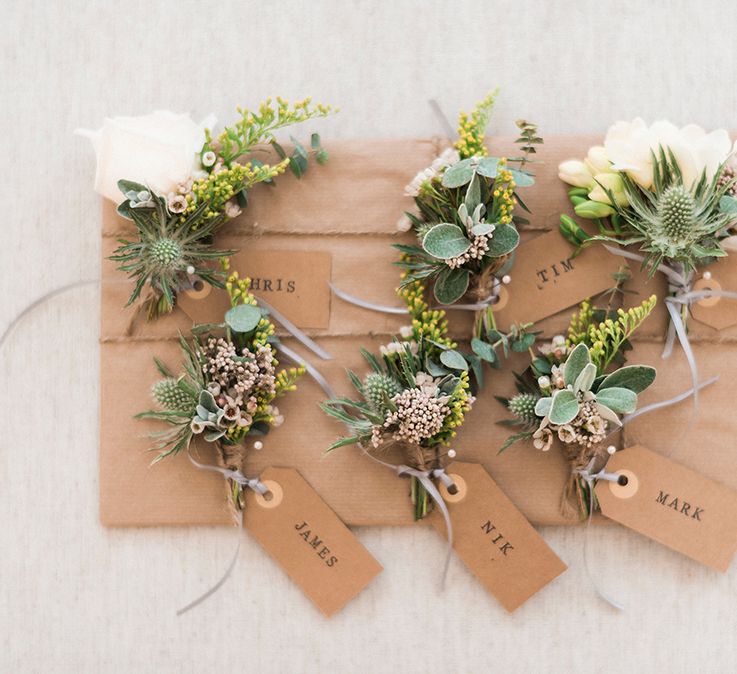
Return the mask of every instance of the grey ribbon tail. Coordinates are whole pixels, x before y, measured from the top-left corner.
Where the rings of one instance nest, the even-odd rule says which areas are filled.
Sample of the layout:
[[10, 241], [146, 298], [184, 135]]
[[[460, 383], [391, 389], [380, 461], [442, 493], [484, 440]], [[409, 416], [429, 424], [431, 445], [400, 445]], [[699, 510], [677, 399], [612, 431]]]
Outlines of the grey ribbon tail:
[[278, 352], [282, 353], [294, 363], [303, 365], [305, 370], [322, 389], [326, 394], [328, 398], [333, 399], [337, 396], [323, 375], [313, 366], [309, 362], [302, 358], [294, 351], [280, 343]]
[[100, 285], [101, 279], [88, 279], [73, 282], [52, 290], [34, 300], [29, 304], [14, 318], [10, 322], [0, 337], [0, 349], [11, 333], [18, 324], [37, 307], [52, 299], [69, 291], [78, 288], [91, 285]]
[[[202, 603], [219, 590], [231, 576], [237, 562], [241, 545], [243, 525], [243, 512], [237, 509], [237, 543], [229, 565], [219, 580], [206, 591], [194, 600], [175, 612], [178, 616], [182, 615]], [[270, 490], [257, 478], [248, 478], [239, 471], [235, 471], [217, 466], [199, 463], [188, 450], [188, 457], [191, 463], [198, 469], [222, 474], [227, 479], [233, 479], [243, 486], [263, 495]]]
[[393, 471], [400, 476], [408, 475], [416, 477], [427, 491], [442, 513], [446, 527], [447, 545], [446, 554], [441, 581], [441, 588], [445, 587], [451, 557], [453, 549], [453, 527], [446, 504], [437, 488], [430, 478], [431, 475], [441, 480], [447, 486], [453, 485], [453, 481], [442, 468], [429, 471], [421, 471], [402, 464], [393, 464], [377, 458], [367, 451], [365, 447], [359, 445], [364, 455], [373, 461]]
[[292, 322], [277, 310], [272, 307], [269, 303], [259, 298], [258, 302], [265, 307], [277, 322], [294, 337], [310, 350], [323, 360], [330, 360], [334, 357], [321, 347]]
[[344, 301], [359, 307], [378, 312], [383, 313], [401, 315], [408, 315], [407, 309], [402, 307], [395, 307], [378, 304], [366, 301], [345, 292], [338, 288], [333, 284], [329, 282], [329, 286], [335, 295]]
[[440, 105], [436, 99], [429, 99], [428, 103], [436, 116], [446, 136], [450, 141], [455, 135], [455, 131], [448, 118], [445, 114]]
[[[681, 402], [691, 397], [694, 393], [695, 388], [691, 388], [686, 391], [671, 398], [648, 405], [624, 417], [622, 421], [623, 426], [640, 416], [650, 412], [665, 408]], [[719, 376], [714, 376], [699, 384], [697, 388], [701, 390], [718, 381]]]
[[593, 516], [594, 506], [594, 481], [598, 479], [602, 479], [610, 481], [616, 481], [619, 476], [615, 474], [606, 473], [603, 467], [598, 473], [592, 474], [590, 471], [593, 466], [595, 459], [592, 459], [586, 469], [577, 471], [587, 484], [589, 488], [589, 511], [585, 530], [583, 550], [584, 566], [589, 581], [599, 598], [614, 608], [620, 611], [624, 611], [624, 606], [606, 594], [600, 587], [593, 573], [589, 559], [590, 531]]

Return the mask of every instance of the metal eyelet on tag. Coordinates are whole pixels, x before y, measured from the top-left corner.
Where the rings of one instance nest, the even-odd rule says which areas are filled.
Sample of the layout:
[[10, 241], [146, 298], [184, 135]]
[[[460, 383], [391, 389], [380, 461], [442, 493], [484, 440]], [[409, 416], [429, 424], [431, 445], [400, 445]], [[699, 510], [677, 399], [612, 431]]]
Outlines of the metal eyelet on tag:
[[193, 283], [193, 288], [185, 291], [185, 294], [189, 297], [195, 300], [202, 300], [209, 296], [212, 290], [212, 286], [199, 279]]
[[459, 474], [449, 474], [449, 476], [457, 488], [457, 492], [455, 494], [451, 494], [445, 484], [439, 484], [439, 490], [441, 495], [444, 500], [449, 503], [455, 503], [461, 501], [466, 497], [468, 490], [465, 480]]
[[[694, 291], [708, 290], [721, 291], [722, 287], [718, 281], [712, 277], [707, 278], [703, 277], [695, 282], [693, 286]], [[715, 297], [707, 297], [696, 302], [697, 305], [704, 307], [711, 307], [717, 304], [721, 298], [717, 296]]]
[[609, 482], [609, 487], [613, 495], [621, 499], [627, 499], [633, 497], [637, 492], [639, 488], [639, 481], [636, 475], [631, 471], [625, 469], [615, 470], [616, 474], [622, 475], [627, 478], [627, 482], [624, 486], [616, 482]]
[[263, 495], [259, 493], [255, 493], [255, 500], [258, 505], [263, 508], [270, 509], [275, 508], [280, 505], [283, 499], [283, 489], [278, 483], [272, 480], [263, 480], [262, 484], [267, 487], [272, 497], [268, 498], [268, 494]]

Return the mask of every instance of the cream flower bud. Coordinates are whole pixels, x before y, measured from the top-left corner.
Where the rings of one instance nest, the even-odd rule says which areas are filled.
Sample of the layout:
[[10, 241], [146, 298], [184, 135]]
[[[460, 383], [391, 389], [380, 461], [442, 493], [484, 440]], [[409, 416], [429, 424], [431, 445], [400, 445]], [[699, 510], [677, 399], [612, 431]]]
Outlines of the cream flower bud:
[[599, 202], [612, 205], [608, 195], [605, 191], [605, 188], [613, 193], [616, 204], [623, 206], [627, 205], [628, 201], [624, 191], [624, 185], [621, 175], [617, 173], [600, 173], [595, 176], [596, 183], [593, 189], [589, 192], [588, 197], [593, 201]]
[[591, 188], [594, 184], [593, 176], [589, 171], [586, 165], [581, 160], [570, 160], [562, 162], [559, 166], [559, 178], [563, 181], [573, 186], [578, 187]]
[[591, 174], [595, 176], [600, 173], [608, 173], [612, 172], [611, 163], [608, 158], [605, 148], [602, 146], [594, 146], [589, 149], [586, 159], [583, 161]]

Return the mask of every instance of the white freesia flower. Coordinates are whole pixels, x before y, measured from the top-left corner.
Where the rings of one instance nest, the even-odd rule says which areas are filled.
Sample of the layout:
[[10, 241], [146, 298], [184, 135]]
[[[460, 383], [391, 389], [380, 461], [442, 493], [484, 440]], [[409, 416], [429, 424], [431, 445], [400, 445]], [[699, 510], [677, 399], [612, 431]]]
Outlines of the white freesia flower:
[[592, 146], [589, 150], [585, 159], [584, 162], [590, 174], [595, 176], [602, 173], [612, 172], [611, 163], [604, 147], [602, 146]]
[[579, 160], [569, 160], [562, 162], [559, 166], [559, 178], [563, 181], [573, 186], [578, 187], [591, 188], [594, 184], [593, 176], [589, 171], [585, 163]]
[[722, 129], [707, 133], [699, 126], [691, 124], [680, 129], [671, 123], [663, 120], [656, 122], [649, 126], [639, 117], [631, 122], [618, 122], [611, 126], [607, 133], [604, 144], [606, 154], [613, 164], [614, 169], [626, 172], [629, 177], [644, 189], [651, 189], [653, 179], [652, 152], [658, 152], [660, 147], [669, 148], [675, 157], [683, 177], [684, 184], [689, 187], [698, 179], [705, 170], [708, 181], [714, 176], [718, 168], [728, 157], [731, 151], [731, 143], [727, 132]]
[[612, 205], [610, 200], [604, 188], [611, 191], [617, 204], [623, 206], [627, 205], [628, 201], [624, 191], [623, 179], [619, 173], [602, 173], [595, 176], [595, 185], [588, 195], [590, 200]]
[[211, 116], [198, 125], [187, 115], [177, 114], [167, 111], [157, 111], [148, 115], [133, 117], [117, 117], [105, 119], [102, 128], [96, 131], [78, 129], [77, 133], [90, 139], [96, 152], [97, 162], [95, 191], [118, 204], [125, 199], [116, 185], [121, 178], [143, 184], [158, 193], [165, 195], [176, 190], [177, 184], [186, 182], [200, 167], [199, 156], [205, 141], [205, 128], [212, 128], [216, 120]]

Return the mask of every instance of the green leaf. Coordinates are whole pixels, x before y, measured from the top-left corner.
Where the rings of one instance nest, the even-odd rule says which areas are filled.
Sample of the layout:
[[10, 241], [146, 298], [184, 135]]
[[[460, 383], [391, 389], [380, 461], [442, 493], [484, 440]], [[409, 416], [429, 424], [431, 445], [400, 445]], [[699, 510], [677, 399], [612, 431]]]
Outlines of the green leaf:
[[577, 415], [579, 410], [579, 403], [575, 394], [571, 391], [567, 389], [557, 391], [553, 397], [552, 402], [548, 416], [551, 422], [559, 425], [566, 424], [573, 420]]
[[473, 338], [471, 341], [471, 347], [474, 353], [480, 358], [490, 363], [496, 362], [497, 356], [493, 347], [485, 341], [478, 338]]
[[440, 304], [447, 305], [451, 305], [460, 299], [465, 293], [468, 287], [470, 274], [468, 270], [459, 268], [453, 269], [446, 267], [440, 272], [434, 284], [434, 293], [435, 297]]
[[480, 180], [476, 174], [474, 174], [468, 186], [464, 202], [469, 213], [474, 211], [481, 202], [481, 195]]
[[457, 188], [469, 183], [475, 174], [474, 161], [471, 157], [461, 161], [445, 170], [441, 181], [443, 186], [449, 188]]
[[456, 225], [448, 223], [442, 223], [434, 226], [426, 233], [423, 239], [422, 244], [423, 249], [429, 254], [438, 259], [445, 260], [461, 255], [467, 251], [471, 247], [471, 243], [465, 236], [462, 229]]
[[519, 234], [515, 228], [507, 224], [497, 224], [489, 242], [489, 249], [486, 255], [490, 257], [500, 257], [513, 251], [519, 244], [520, 239]]
[[564, 381], [567, 386], [572, 386], [581, 372], [591, 361], [589, 351], [585, 344], [578, 344], [573, 350], [566, 361], [564, 371]]
[[490, 178], [495, 178], [498, 170], [499, 158], [493, 157], [484, 157], [478, 161], [478, 164], [476, 168], [476, 172], [481, 175]]
[[579, 374], [575, 381], [573, 388], [576, 393], [589, 391], [596, 377], [597, 369], [593, 363], [588, 363]]
[[320, 137], [319, 133], [316, 133], [316, 132], [311, 134], [311, 139], [310, 143], [313, 150], [317, 150], [320, 149], [321, 144]]
[[616, 413], [630, 413], [635, 411], [637, 402], [637, 394], [630, 389], [618, 387], [607, 387], [598, 391], [596, 395], [596, 401], [612, 410]]
[[117, 182], [117, 185], [121, 192], [124, 194], [130, 191], [141, 192], [141, 191], [150, 192], [149, 188], [142, 184], [128, 180], [122, 179]]
[[719, 204], [720, 210], [725, 213], [737, 215], [737, 200], [736, 198], [726, 195], [720, 198]]
[[624, 388], [636, 393], [640, 393], [649, 387], [654, 382], [656, 375], [656, 369], [648, 366], [635, 365], [623, 367], [604, 378], [600, 385], [598, 390], [600, 391], [606, 388], [615, 387]]
[[513, 177], [517, 187], [525, 187], [530, 186], [534, 184], [534, 178], [529, 174], [523, 171], [515, 169], [509, 169]]
[[536, 404], [534, 412], [535, 412], [536, 416], [542, 417], [546, 417], [549, 413], [552, 405], [553, 397], [543, 397], [538, 400]]
[[321, 149], [316, 152], [315, 157], [316, 162], [320, 165], [324, 165], [328, 160], [329, 156], [327, 150]]
[[460, 352], [453, 350], [446, 350], [441, 353], [440, 360], [446, 367], [456, 370], [461, 370], [466, 371], [468, 368], [468, 364], [466, 360]]
[[493, 232], [495, 228], [494, 224], [486, 222], [482, 222], [472, 227], [471, 233], [475, 236], [482, 236], [487, 235]]
[[246, 304], [242, 304], [230, 309], [225, 315], [225, 321], [230, 328], [235, 332], [244, 334], [252, 331], [256, 328], [262, 317], [261, 310], [256, 306]]

